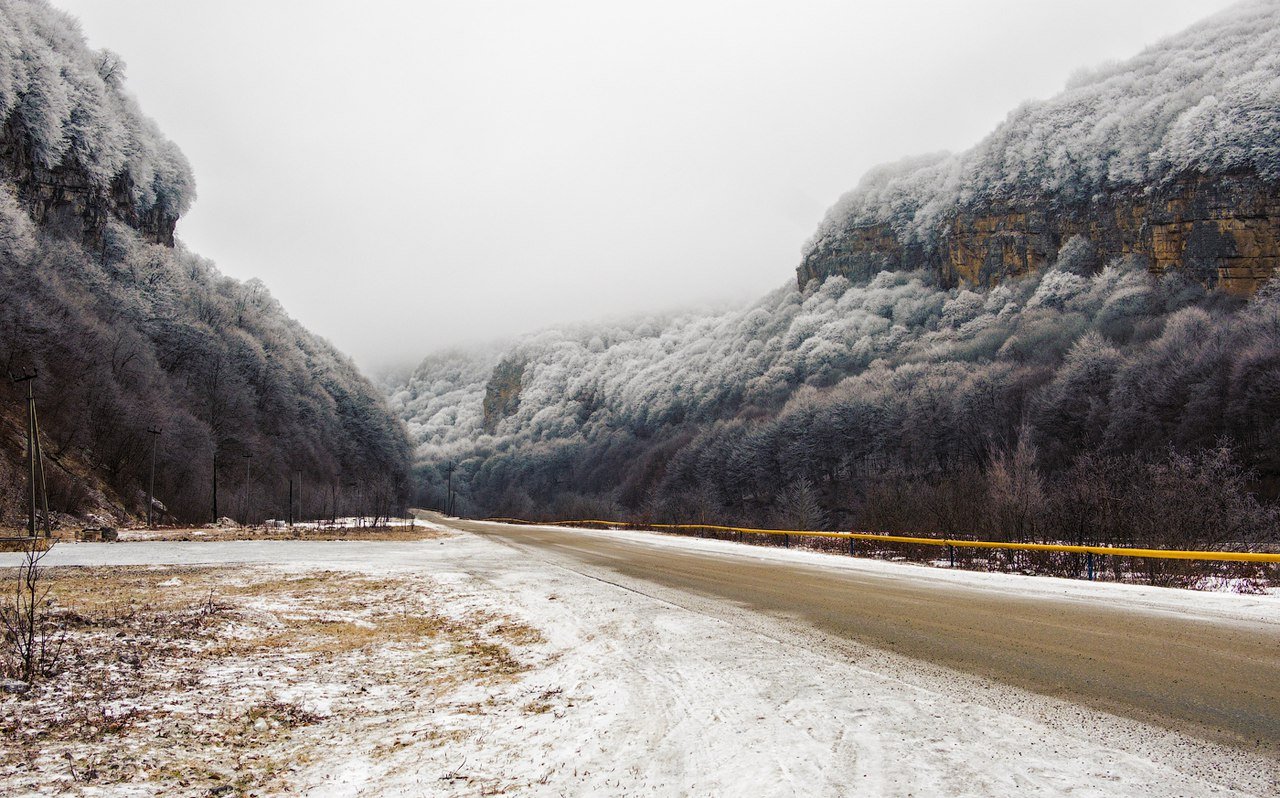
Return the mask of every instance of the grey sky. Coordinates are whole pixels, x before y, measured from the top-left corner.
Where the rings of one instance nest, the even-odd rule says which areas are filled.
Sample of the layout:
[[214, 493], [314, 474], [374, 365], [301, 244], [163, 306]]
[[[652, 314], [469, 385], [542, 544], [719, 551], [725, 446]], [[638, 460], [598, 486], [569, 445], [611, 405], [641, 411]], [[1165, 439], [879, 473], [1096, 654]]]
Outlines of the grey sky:
[[306, 0], [53, 0], [80, 18], [91, 44], [121, 52], [143, 107], [187, 153], [196, 175], [200, 199], [178, 228], [179, 236], [231, 276], [262, 278], [293, 315], [372, 369], [419, 358], [434, 349], [582, 319], [758, 295], [791, 279], [802, 245], [829, 206], [871, 166], [909, 154], [970, 146], [1022, 100], [1053, 95], [1076, 68], [1129, 55], [1229, 4], [1224, 0], [1123, 0], [924, 2], [666, 0], [620, 3], [591, 0], [410, 2]]

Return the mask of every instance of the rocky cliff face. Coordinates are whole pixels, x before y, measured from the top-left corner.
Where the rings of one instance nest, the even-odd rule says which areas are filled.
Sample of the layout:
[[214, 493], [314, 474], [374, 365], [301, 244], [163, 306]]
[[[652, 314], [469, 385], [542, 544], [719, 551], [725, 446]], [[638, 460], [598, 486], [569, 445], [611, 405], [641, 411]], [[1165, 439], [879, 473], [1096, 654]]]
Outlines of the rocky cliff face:
[[498, 424], [501, 420], [514, 414], [518, 410], [523, 377], [526, 364], [522, 361], [504, 360], [495, 367], [486, 386], [483, 404], [483, 418], [482, 427], [484, 431], [491, 434], [495, 432]]
[[808, 246], [797, 276], [801, 285], [836, 273], [858, 279], [884, 270], [933, 270], [944, 286], [989, 286], [1005, 277], [1039, 270], [1054, 261], [1063, 245], [1076, 238], [1103, 263], [1130, 254], [1147, 263], [1152, 272], [1183, 271], [1205, 284], [1236, 293], [1252, 293], [1280, 264], [1280, 2], [1246, 0], [1126, 60], [1079, 73], [1054, 97], [1022, 104], [978, 144], [960, 153], [923, 156], [877, 167], [832, 207]]
[[40, 227], [81, 241], [92, 248], [100, 244], [107, 222], [114, 217], [129, 225], [148, 241], [173, 247], [177, 215], [169, 213], [157, 203], [144, 210], [135, 203], [132, 176], [123, 171], [104, 189], [75, 160], [67, 159], [54, 168], [43, 167], [33, 153], [30, 138], [12, 118], [0, 130], [0, 179], [13, 186], [19, 203]]
[[903, 243], [889, 224], [854, 226], [810, 251], [798, 269], [799, 285], [836, 274], [862, 279], [883, 270], [931, 269], [945, 286], [991, 286], [1002, 279], [1039, 270], [1056, 260], [1062, 245], [1076, 235], [1091, 243], [1102, 262], [1126, 255], [1141, 256], [1154, 274], [1181, 270], [1200, 282], [1234, 293], [1249, 294], [1280, 269], [1280, 187], [1250, 174], [1193, 175], [1149, 191], [1129, 188], [1104, 194], [1087, 203], [1058, 206], [1051, 197], [998, 201], [956, 212], [946, 219], [936, 244]]
[[115, 52], [90, 49], [76, 20], [44, 0], [25, 0], [0, 3], [0, 159], [0, 183], [4, 184], [7, 203], [10, 196], [44, 233], [54, 232], [103, 253], [104, 234], [115, 219], [132, 228], [145, 240], [172, 246], [176, 220], [190, 205], [196, 193], [191, 167], [180, 150], [143, 111], [126, 87], [126, 66]]

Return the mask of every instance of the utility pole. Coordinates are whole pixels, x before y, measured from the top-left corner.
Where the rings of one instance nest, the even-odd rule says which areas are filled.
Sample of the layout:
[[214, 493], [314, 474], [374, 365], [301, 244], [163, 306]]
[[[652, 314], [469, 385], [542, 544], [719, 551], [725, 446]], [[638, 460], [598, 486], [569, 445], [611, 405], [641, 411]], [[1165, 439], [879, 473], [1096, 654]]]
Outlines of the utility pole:
[[303, 500], [304, 496], [303, 491], [303, 473], [300, 469], [297, 473], [298, 475], [298, 520], [305, 523], [306, 517]]
[[13, 379], [16, 384], [28, 382], [28, 393], [27, 406], [28, 412], [26, 437], [28, 458], [29, 503], [28, 537], [36, 538], [37, 490], [37, 482], [36, 452], [34, 441], [34, 410], [33, 387], [37, 372], [33, 372]]
[[154, 502], [154, 488], [156, 461], [156, 457], [158, 438], [162, 431], [160, 427], [148, 427], [147, 432], [153, 436], [153, 443], [151, 449], [150, 476], [149, 477], [147, 501], [147, 523], [148, 529], [154, 528], [153, 510]]
[[288, 527], [292, 527], [294, 522], [294, 482], [292, 472], [289, 479], [289, 500], [287, 518]]
[[252, 457], [252, 453], [246, 452], [241, 455], [245, 461], [245, 471], [243, 507], [243, 525], [249, 526], [249, 503], [250, 481], [250, 464]]
[[216, 525], [219, 517], [218, 510], [218, 474], [217, 476], [218, 467], [217, 444], [215, 444], [212, 463], [212, 522]]
[[447, 467], [447, 487], [446, 510], [446, 515], [450, 516], [454, 516], [454, 493], [452, 483], [454, 468], [454, 464], [451, 460]]
[[14, 384], [28, 383], [27, 407], [28, 411], [27, 426], [28, 473], [29, 483], [29, 507], [28, 530], [29, 537], [33, 538], [37, 537], [37, 491], [38, 489], [44, 514], [43, 521], [44, 534], [46, 538], [51, 537], [51, 532], [47, 496], [47, 490], [41, 450], [38, 420], [34, 396], [34, 382], [39, 372], [34, 370], [30, 373], [17, 377], [11, 375], [11, 379]]

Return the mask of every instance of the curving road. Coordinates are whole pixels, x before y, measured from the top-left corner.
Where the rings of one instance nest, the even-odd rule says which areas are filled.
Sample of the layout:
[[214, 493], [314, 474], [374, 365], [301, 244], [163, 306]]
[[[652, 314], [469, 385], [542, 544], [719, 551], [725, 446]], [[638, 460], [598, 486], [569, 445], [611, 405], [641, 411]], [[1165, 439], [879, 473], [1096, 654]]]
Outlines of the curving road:
[[827, 634], [1261, 754], [1280, 757], [1280, 617], [1245, 622], [1206, 614], [1179, 614], [1044, 594], [1021, 595], [960, 582], [928, 578], [914, 579], [870, 569], [816, 567], [812, 564], [733, 556], [567, 529], [461, 521], [431, 516], [433, 521], [506, 543], [528, 556], [571, 567], [575, 564], [616, 574], [624, 581], [641, 580], [777, 616], [801, 619]]

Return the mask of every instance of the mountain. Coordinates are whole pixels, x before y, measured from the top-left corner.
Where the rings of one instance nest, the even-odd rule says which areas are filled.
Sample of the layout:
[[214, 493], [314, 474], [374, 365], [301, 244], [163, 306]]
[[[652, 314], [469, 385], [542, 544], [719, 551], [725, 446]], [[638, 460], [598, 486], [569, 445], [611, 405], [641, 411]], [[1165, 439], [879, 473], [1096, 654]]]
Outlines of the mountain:
[[449, 469], [461, 512], [520, 516], [695, 520], [948, 534], [971, 532], [1006, 538], [1207, 546], [1280, 542], [1274, 498], [1280, 479], [1280, 291], [1273, 282], [1276, 232], [1280, 3], [1243, 3], [1123, 63], [1081, 74], [1058, 99], [1023, 106], [979, 147], [958, 156], [930, 156], [875, 170], [834, 207], [806, 250], [797, 281], [740, 310], [676, 313], [542, 331], [507, 346], [429, 357], [390, 397], [409, 427], [424, 500], [442, 507]]
[[929, 268], [944, 285], [981, 286], [1047, 267], [1066, 242], [1077, 236], [1091, 246], [1098, 262], [1135, 254], [1154, 275], [1180, 270], [1200, 281], [1239, 293], [1251, 293], [1280, 266], [1280, 55], [1280, 11], [1272, 0], [1242, 3], [1123, 62], [1077, 73], [1065, 92], [1047, 101], [1025, 103], [979, 145], [963, 153], [910, 159], [872, 171], [833, 207], [809, 244], [797, 273], [800, 284], [835, 274], [861, 278], [883, 270]]
[[[35, 388], [46, 454], [51, 510], [115, 523], [143, 515], [152, 444], [156, 446], [156, 494], [170, 520], [207, 521], [214, 513], [215, 484], [219, 485], [217, 514], [258, 519], [288, 513], [288, 480], [297, 472], [310, 492], [307, 513], [329, 512], [335, 499], [361, 494], [368, 510], [390, 508], [403, 497], [410, 454], [403, 426], [348, 358], [290, 318], [260, 282], [231, 280], [173, 238], [176, 222], [194, 199], [194, 179], [184, 156], [141, 111], [125, 87], [125, 66], [117, 54], [89, 49], [75, 20], [41, 0], [0, 0], [0, 259], [0, 361], [10, 374], [38, 373]], [[23, 449], [26, 387], [4, 381], [0, 396], [0, 521], [15, 526], [26, 512]]]

